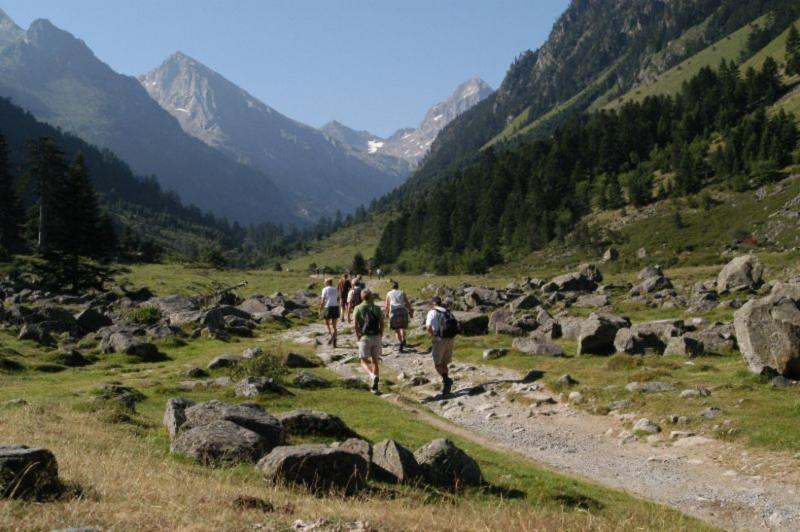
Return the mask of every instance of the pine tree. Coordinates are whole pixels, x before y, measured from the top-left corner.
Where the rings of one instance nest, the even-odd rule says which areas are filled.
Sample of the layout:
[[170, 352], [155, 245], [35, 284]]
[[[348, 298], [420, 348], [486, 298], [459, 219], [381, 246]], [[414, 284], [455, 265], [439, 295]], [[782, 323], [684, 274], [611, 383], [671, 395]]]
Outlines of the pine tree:
[[20, 234], [20, 228], [22, 221], [22, 213], [19, 201], [14, 185], [14, 180], [9, 170], [8, 150], [5, 138], [0, 135], [0, 257], [5, 253], [14, 253], [22, 250], [22, 240]]
[[102, 248], [103, 242], [98, 241], [97, 234], [100, 227], [100, 213], [97, 198], [90, 180], [83, 154], [78, 154], [69, 169], [61, 200], [72, 208], [66, 209], [63, 216], [63, 226], [70, 233], [64, 237], [63, 244], [69, 251], [77, 255], [92, 257], [98, 257], [103, 255], [108, 251]]
[[29, 142], [26, 166], [29, 178], [33, 182], [37, 200], [37, 247], [40, 253], [53, 247], [57, 248], [62, 232], [59, 219], [64, 210], [72, 206], [59, 204], [59, 197], [63, 191], [66, 177], [67, 167], [63, 154], [51, 138], [43, 137]]
[[786, 74], [791, 75], [800, 74], [800, 33], [795, 25], [793, 23], [790, 28], [786, 43]]
[[362, 254], [359, 252], [355, 254], [352, 264], [351, 268], [352, 274], [367, 274], [368, 272], [367, 263]]

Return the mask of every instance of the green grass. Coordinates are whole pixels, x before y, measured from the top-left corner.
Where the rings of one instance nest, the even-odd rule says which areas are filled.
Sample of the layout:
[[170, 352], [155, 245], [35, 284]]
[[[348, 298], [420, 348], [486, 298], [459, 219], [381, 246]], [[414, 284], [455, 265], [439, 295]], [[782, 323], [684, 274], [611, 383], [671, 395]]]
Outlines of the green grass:
[[[293, 396], [260, 398], [256, 401], [273, 413], [301, 407], [317, 409], [338, 415], [359, 434], [372, 441], [394, 438], [413, 449], [437, 437], [449, 437], [479, 461], [485, 476], [499, 491], [472, 490], [450, 503], [469, 507], [482, 506], [512, 513], [531, 511], [545, 516], [560, 515], [568, 520], [583, 518], [589, 513], [596, 523], [631, 522], [646, 528], [702, 529], [704, 525], [657, 505], [640, 501], [626, 494], [546, 471], [517, 456], [491, 450], [465, 439], [432, 427], [413, 414], [364, 391], [348, 389], [335, 384], [331, 387], [309, 391], [288, 386]], [[55, 416], [85, 416], [92, 419], [87, 424], [99, 423], [118, 438], [135, 438], [158, 456], [163, 456], [169, 467], [198, 467], [181, 458], [167, 456], [168, 440], [160, 422], [166, 400], [177, 395], [200, 401], [214, 398], [237, 402], [229, 389], [178, 392], [175, 387], [183, 379], [182, 370], [187, 365], [204, 366], [213, 357], [224, 352], [236, 353], [252, 345], [261, 345], [266, 351], [285, 347], [311, 355], [310, 346], [281, 346], [273, 332], [263, 330], [265, 342], [246, 340], [229, 343], [205, 339], [194, 340], [181, 347], [162, 347], [169, 357], [167, 362], [131, 365], [118, 356], [102, 356], [97, 364], [79, 369], [69, 369], [57, 375], [26, 370], [22, 373], [0, 373], [0, 402], [21, 397], [44, 412], [51, 408]], [[99, 406], [90, 399], [103, 384], [120, 383], [141, 391], [147, 398], [137, 406], [138, 413], [134, 415]], [[37, 347], [17, 340], [7, 332], [0, 330], [0, 340], [7, 355], [30, 367], [45, 356]], [[259, 482], [252, 470], [243, 466], [229, 470], [245, 486]], [[422, 495], [418, 490], [408, 489], [396, 495], [414, 500]], [[337, 377], [324, 368], [310, 370], [335, 383]], [[521, 493], [521, 498], [507, 498], [515, 489]], [[225, 371], [217, 371], [212, 376], [224, 375]]]
[[[751, 67], [757, 70], [761, 68], [765, 60], [769, 57], [771, 57], [780, 63], [784, 63], [786, 59], [785, 54], [786, 42], [789, 31], [788, 27], [784, 32], [762, 49], [755, 54], [742, 65], [742, 72]], [[800, 18], [795, 23], [795, 25], [800, 25]]]
[[752, 23], [743, 27], [659, 75], [654, 82], [644, 85], [635, 87], [625, 94], [609, 103], [606, 108], [613, 109], [625, 102], [634, 102], [641, 101], [650, 96], [675, 94], [679, 92], [683, 83], [689, 80], [694, 76], [704, 67], [717, 68], [722, 60], [738, 62], [741, 52], [745, 49], [748, 37], [754, 28]]

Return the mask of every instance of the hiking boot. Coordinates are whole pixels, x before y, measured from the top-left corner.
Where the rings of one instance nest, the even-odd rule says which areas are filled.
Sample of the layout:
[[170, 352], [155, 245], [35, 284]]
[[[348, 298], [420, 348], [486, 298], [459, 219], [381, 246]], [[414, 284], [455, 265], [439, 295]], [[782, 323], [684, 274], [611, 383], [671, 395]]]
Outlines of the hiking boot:
[[332, 344], [333, 348], [337, 348], [337, 336], [333, 336], [332, 339]]
[[329, 334], [329, 337], [327, 341], [327, 345], [332, 345], [333, 341], [333, 336]]
[[403, 353], [404, 351], [404, 345], [402, 342], [398, 344], [398, 351], [399, 353]]
[[371, 391], [376, 394], [379, 390], [378, 391], [379, 377], [376, 375], [372, 377], [371, 387]]
[[443, 377], [442, 386], [442, 394], [445, 395], [449, 395], [451, 392], [453, 381], [453, 380], [448, 377]]

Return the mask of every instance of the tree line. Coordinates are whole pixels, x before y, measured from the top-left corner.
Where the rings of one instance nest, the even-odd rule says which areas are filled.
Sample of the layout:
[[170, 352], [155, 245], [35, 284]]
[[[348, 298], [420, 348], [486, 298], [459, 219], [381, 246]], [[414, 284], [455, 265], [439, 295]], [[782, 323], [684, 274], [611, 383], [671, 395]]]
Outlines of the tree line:
[[530, 140], [504, 150], [487, 148], [477, 164], [452, 174], [434, 186], [423, 188], [395, 204], [400, 214], [386, 226], [376, 252], [376, 263], [414, 270], [459, 271], [481, 272], [505, 259], [543, 247], [554, 239], [563, 239], [585, 215], [595, 209], [617, 208], [627, 204], [641, 206], [658, 199], [694, 194], [713, 179], [721, 180], [736, 189], [779, 178], [779, 170], [790, 163], [799, 138], [794, 118], [784, 113], [768, 114], [766, 109], [785, 92], [778, 64], [769, 57], [760, 70], [748, 69], [743, 76], [733, 62], [723, 62], [717, 69], [705, 68], [684, 85], [678, 95], [650, 97], [641, 102], [629, 102], [617, 109], [573, 116], [548, 137]]

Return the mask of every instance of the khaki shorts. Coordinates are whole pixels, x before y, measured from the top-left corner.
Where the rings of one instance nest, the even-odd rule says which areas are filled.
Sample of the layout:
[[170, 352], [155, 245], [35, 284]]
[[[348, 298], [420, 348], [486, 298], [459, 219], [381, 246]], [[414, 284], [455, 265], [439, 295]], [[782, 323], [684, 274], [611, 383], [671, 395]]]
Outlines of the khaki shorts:
[[432, 356], [435, 365], [446, 365], [452, 362], [454, 347], [454, 338], [442, 338], [434, 336], [432, 339]]
[[370, 359], [374, 359], [376, 360], [380, 358], [382, 353], [382, 337], [378, 335], [373, 336], [362, 336], [358, 343], [359, 356], [361, 360]]

